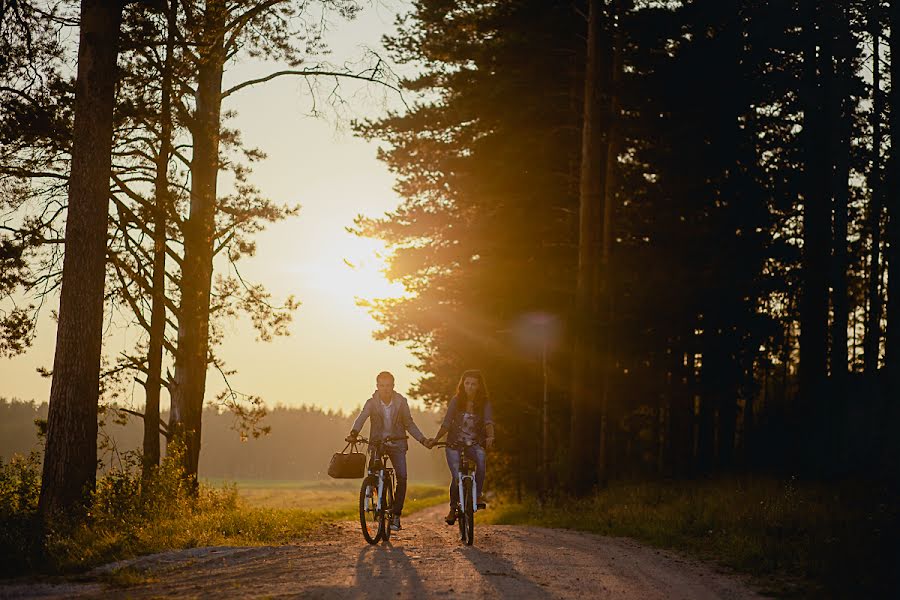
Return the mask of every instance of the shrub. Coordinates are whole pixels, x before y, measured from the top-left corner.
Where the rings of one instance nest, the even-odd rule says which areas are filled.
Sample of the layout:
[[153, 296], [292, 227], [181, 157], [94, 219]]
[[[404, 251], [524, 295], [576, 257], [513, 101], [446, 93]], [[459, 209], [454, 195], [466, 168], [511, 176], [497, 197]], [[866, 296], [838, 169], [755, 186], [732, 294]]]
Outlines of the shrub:
[[40, 455], [35, 451], [26, 456], [14, 455], [7, 464], [0, 459], [0, 574], [20, 573], [24, 570], [31, 569], [39, 556], [40, 545], [37, 512], [38, 501], [40, 492]]

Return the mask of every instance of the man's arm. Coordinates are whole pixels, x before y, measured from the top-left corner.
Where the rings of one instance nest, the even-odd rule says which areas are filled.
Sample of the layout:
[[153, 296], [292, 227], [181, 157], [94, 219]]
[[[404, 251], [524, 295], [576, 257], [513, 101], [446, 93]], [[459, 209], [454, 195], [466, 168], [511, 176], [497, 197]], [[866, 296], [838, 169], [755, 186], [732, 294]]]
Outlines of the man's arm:
[[402, 422], [406, 430], [411, 434], [413, 438], [420, 442], [421, 444], [425, 445], [426, 437], [421, 431], [415, 423], [411, 415], [411, 412], [405, 397], [401, 409]]
[[351, 437], [355, 437], [359, 433], [369, 416], [370, 412], [371, 399], [366, 401], [361, 412], [355, 421], [352, 427], [351, 433]]

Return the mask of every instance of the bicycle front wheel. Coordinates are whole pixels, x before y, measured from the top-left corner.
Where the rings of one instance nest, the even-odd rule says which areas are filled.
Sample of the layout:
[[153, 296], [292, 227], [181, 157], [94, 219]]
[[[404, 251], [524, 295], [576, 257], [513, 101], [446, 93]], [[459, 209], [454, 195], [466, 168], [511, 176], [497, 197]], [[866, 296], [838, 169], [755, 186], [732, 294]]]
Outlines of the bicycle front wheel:
[[377, 510], [378, 489], [377, 487], [378, 481], [376, 477], [370, 475], [364, 479], [360, 490], [359, 501], [359, 508], [360, 522], [363, 535], [366, 541], [370, 544], [375, 544], [381, 539], [383, 531], [383, 526], [382, 511]]
[[462, 541], [467, 545], [472, 545], [474, 540], [474, 512], [472, 482], [471, 479], [466, 479], [463, 483], [463, 494], [464, 498], [462, 508], [462, 514], [460, 520], [461, 522], [466, 524], [460, 528]]
[[393, 479], [389, 476], [385, 481], [382, 503], [384, 509], [382, 512], [382, 529], [383, 533], [382, 538], [384, 542], [389, 541], [391, 534], [391, 520], [393, 516], [394, 499], [393, 486]]

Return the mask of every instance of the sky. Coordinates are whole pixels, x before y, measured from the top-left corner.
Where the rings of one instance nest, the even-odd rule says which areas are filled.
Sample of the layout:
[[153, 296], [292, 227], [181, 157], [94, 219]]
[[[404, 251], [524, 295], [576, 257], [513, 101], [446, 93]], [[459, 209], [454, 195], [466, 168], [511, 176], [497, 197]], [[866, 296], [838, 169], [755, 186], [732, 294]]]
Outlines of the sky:
[[[267, 405], [309, 405], [354, 412], [374, 391], [376, 373], [388, 369], [396, 375], [396, 389], [404, 394], [418, 376], [408, 365], [415, 362], [408, 349], [372, 339], [377, 325], [355, 299], [402, 295], [402, 286], [389, 284], [380, 272], [384, 262], [375, 255], [384, 248], [374, 240], [360, 239], [345, 231], [358, 213], [376, 217], [396, 207], [401, 200], [392, 189], [394, 182], [385, 165], [376, 159], [377, 144], [353, 136], [346, 119], [380, 115], [389, 107], [401, 106], [397, 97], [360, 85], [344, 85], [343, 96], [347, 101], [337, 116], [321, 104], [325, 117], [310, 117], [311, 97], [302, 79], [283, 78], [236, 92], [223, 108], [239, 114], [226, 125], [240, 129], [245, 146], [260, 148], [268, 157], [255, 165], [251, 180], [266, 196], [279, 203], [302, 205], [299, 216], [273, 225], [256, 235], [257, 255], [239, 262], [244, 278], [266, 285], [276, 303], [292, 293], [302, 304], [290, 326], [290, 336], [259, 343], [248, 319], [229, 323], [219, 355], [238, 373], [230, 377], [231, 388], [243, 393], [261, 396]], [[45, 309], [34, 346], [26, 355], [0, 362], [0, 397], [42, 401], [49, 399], [50, 380], [37, 375], [37, 366], [52, 367], [55, 331]], [[380, 48], [382, 35], [393, 30], [394, 16], [409, 6], [405, 0], [380, 0], [367, 6], [354, 22], [337, 23], [328, 39], [333, 50], [330, 62], [339, 63], [364, 55], [364, 48]], [[226, 73], [224, 86], [279, 70], [277, 64], [240, 63]], [[111, 335], [106, 346], [108, 355], [131, 347], [125, 336]], [[220, 374], [209, 370], [207, 400], [224, 388]], [[143, 389], [136, 384], [125, 401], [139, 406], [143, 401]], [[227, 192], [227, 180], [219, 188], [219, 194]]]

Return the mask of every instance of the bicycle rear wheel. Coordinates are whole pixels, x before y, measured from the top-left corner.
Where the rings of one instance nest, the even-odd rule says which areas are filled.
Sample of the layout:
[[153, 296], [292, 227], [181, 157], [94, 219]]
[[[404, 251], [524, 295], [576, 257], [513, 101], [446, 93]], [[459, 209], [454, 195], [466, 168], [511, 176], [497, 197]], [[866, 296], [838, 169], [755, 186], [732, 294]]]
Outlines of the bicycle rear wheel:
[[365, 478], [361, 486], [359, 498], [359, 511], [361, 528], [365, 539], [369, 544], [375, 544], [381, 539], [383, 532], [383, 526], [382, 511], [377, 511], [377, 478], [370, 475]]
[[391, 521], [393, 517], [394, 497], [394, 486], [392, 477], [386, 477], [385, 482], [382, 501], [382, 505], [384, 509], [382, 512], [382, 540], [388, 542], [392, 533], [391, 526]]
[[463, 496], [464, 496], [462, 508], [460, 522], [466, 524], [460, 527], [462, 540], [466, 545], [472, 545], [474, 540], [474, 514], [473, 499], [472, 482], [470, 478], [463, 481]]

